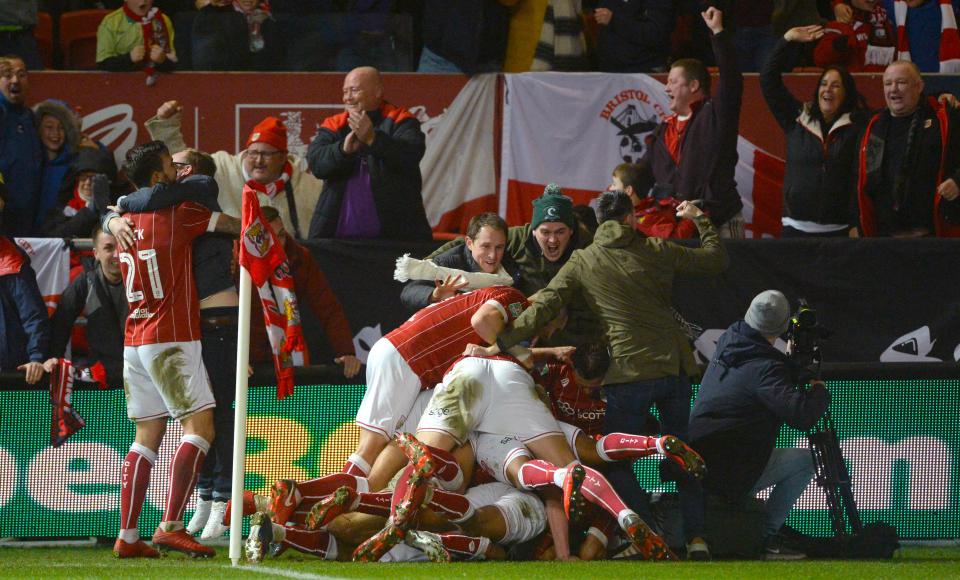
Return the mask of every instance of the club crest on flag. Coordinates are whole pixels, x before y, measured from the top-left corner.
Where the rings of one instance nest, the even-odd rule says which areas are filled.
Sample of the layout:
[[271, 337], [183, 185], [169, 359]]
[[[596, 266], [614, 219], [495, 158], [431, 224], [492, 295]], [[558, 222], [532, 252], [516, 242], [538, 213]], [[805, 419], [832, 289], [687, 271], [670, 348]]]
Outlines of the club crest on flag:
[[245, 249], [252, 255], [258, 258], [264, 257], [270, 250], [272, 242], [272, 238], [258, 217], [244, 232], [244, 241]]
[[523, 307], [521, 303], [511, 303], [508, 307], [511, 314], [514, 318], [519, 317], [523, 310]]
[[645, 153], [649, 138], [652, 132], [667, 114], [659, 104], [651, 101], [650, 96], [642, 90], [636, 89], [628, 89], [619, 92], [616, 96], [606, 102], [599, 117], [609, 122], [615, 131], [615, 137], [618, 141], [622, 161], [629, 163], [637, 162]]

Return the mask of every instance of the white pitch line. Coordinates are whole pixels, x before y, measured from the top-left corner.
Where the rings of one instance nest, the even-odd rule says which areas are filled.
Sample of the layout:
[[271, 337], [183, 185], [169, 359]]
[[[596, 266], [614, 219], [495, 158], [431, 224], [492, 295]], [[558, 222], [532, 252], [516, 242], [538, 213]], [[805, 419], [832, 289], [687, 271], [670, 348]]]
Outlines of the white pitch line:
[[314, 574], [261, 566], [240, 566], [236, 567], [227, 565], [222, 567], [230, 570], [270, 575], [296, 579], [301, 580], [348, 580], [343, 578], [338, 577]]

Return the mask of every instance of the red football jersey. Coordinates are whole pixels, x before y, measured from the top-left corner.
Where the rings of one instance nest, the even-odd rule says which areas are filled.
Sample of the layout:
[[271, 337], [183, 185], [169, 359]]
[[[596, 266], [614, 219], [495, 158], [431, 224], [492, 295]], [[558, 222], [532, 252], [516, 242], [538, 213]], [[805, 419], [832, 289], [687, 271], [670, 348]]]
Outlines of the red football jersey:
[[128, 215], [134, 222], [135, 247], [121, 253], [119, 257], [130, 309], [126, 324], [125, 346], [135, 346], [171, 342], [186, 342], [200, 339], [199, 316], [199, 302], [195, 286], [192, 267], [192, 241], [213, 226], [211, 211], [190, 201], [177, 206], [154, 211]]
[[495, 306], [502, 314], [505, 322], [510, 323], [530, 304], [519, 290], [506, 286], [494, 286], [455, 296], [429, 306], [415, 313], [409, 320], [386, 336], [413, 370], [420, 378], [422, 390], [433, 388], [442, 380], [442, 376], [455, 360], [461, 356], [467, 344], [486, 344], [474, 330], [471, 324], [472, 315], [483, 305], [489, 303]]
[[600, 397], [599, 389], [580, 388], [575, 379], [573, 369], [570, 365], [559, 363], [549, 363], [539, 372], [534, 372], [534, 380], [546, 390], [551, 400], [553, 414], [557, 420], [577, 426], [590, 436], [602, 434], [606, 404]]

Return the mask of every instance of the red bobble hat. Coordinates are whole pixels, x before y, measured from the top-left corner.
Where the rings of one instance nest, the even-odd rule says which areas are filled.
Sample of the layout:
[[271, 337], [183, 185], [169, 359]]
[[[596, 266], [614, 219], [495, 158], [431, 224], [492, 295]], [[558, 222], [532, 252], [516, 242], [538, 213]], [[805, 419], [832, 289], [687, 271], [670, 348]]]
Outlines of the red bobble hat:
[[254, 143], [266, 143], [275, 147], [279, 150], [287, 151], [287, 137], [284, 123], [276, 117], [271, 116], [264, 119], [254, 127], [244, 147], [248, 148]]

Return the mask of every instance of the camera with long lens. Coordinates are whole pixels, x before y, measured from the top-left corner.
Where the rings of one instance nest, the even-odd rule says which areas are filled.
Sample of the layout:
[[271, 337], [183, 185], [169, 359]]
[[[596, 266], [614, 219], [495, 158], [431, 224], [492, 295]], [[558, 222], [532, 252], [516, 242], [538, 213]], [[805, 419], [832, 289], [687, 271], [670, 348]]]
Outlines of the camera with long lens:
[[821, 342], [832, 333], [820, 325], [816, 310], [810, 307], [805, 299], [800, 299], [798, 309], [791, 319], [787, 331], [787, 336], [791, 343], [790, 354], [791, 358], [798, 366], [807, 370], [815, 375], [819, 374], [819, 365], [822, 361], [821, 354]]

